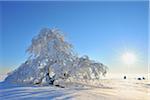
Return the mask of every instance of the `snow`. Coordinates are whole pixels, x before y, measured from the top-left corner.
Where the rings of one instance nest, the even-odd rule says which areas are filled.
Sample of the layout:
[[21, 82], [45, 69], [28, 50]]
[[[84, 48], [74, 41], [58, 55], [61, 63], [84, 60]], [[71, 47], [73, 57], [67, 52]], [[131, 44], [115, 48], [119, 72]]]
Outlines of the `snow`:
[[103, 78], [107, 72], [107, 67], [102, 63], [91, 60], [88, 56], [84, 56], [80, 57], [73, 52], [72, 45], [67, 41], [65, 39], [61, 32], [55, 29], [45, 28], [47, 29], [42, 29], [38, 35], [32, 39], [32, 42], [27, 51], [30, 55], [28, 59], [15, 70], [8, 74], [8, 76], [4, 75], [0, 76], [1, 81], [0, 84], [0, 100], [33, 100], [37, 99], [42, 100], [65, 100], [69, 99], [76, 100], [146, 100], [150, 99], [149, 96], [150, 82], [147, 80], [128, 79], [126, 80], [110, 78]]
[[0, 74], [0, 82], [4, 81], [4, 80], [7, 76], [7, 74]]
[[[2, 82], [0, 84], [0, 100], [150, 100], [150, 81], [146, 80], [136, 80], [132, 79], [128, 80], [114, 79], [102, 79], [101, 82], [103, 86], [97, 87], [95, 87], [88, 85], [76, 83], [72, 84], [74, 87], [60, 88], [61, 87], [51, 86], [36, 86], [13, 84]], [[76, 84], [77, 86], [76, 88], [75, 86]]]

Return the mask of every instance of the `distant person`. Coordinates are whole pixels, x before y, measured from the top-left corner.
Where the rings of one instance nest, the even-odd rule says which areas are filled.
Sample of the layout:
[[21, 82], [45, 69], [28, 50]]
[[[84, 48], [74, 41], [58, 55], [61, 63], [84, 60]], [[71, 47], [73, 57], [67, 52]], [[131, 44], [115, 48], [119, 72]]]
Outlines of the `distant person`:
[[126, 76], [124, 76], [124, 79], [126, 79]]
[[141, 80], [141, 78], [138, 78], [138, 80]]
[[145, 77], [141, 78], [144, 80], [145, 80]]

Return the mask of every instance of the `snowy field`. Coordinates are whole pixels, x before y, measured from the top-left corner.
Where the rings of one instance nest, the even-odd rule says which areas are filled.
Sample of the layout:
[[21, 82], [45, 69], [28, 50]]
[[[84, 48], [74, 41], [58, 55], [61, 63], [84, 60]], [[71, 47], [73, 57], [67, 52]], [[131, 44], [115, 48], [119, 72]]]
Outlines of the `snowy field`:
[[146, 80], [126, 80], [108, 79], [101, 80], [103, 86], [99, 87], [99, 88], [87, 86], [83, 88], [84, 87], [72, 88], [74, 87], [68, 88], [61, 88], [53, 86], [24, 86], [14, 85], [7, 83], [0, 82], [0, 100], [150, 100], [150, 82], [149, 82]]

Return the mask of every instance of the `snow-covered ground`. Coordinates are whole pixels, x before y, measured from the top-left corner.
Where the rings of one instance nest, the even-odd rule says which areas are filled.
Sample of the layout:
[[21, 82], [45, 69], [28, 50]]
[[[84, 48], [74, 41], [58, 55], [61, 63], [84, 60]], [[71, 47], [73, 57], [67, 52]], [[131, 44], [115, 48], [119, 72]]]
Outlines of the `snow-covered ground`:
[[1, 82], [0, 85], [0, 100], [150, 100], [150, 82], [146, 80], [128, 80], [106, 79], [101, 80], [103, 86], [98, 88], [94, 87], [89, 87], [87, 86], [83, 88], [80, 87], [76, 88], [73, 87], [69, 88], [61, 88], [53, 86], [24, 86], [14, 85], [7, 83]]

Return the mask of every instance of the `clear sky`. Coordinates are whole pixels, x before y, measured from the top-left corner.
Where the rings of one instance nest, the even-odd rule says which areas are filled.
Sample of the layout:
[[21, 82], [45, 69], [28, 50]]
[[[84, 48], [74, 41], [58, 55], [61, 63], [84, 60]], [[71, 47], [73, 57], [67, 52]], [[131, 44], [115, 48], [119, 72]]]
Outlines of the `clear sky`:
[[37, 35], [41, 28], [47, 27], [51, 28], [56, 27], [63, 31], [68, 41], [74, 45], [74, 49], [80, 56], [84, 55], [88, 55], [92, 59], [99, 61], [105, 64], [109, 67], [109, 72], [116, 73], [123, 73], [127, 72], [127, 66], [121, 59], [122, 55], [126, 52], [131, 52], [135, 55], [137, 60], [134, 64], [130, 65], [130, 73], [147, 73], [148, 53], [148, 1], [142, 2], [137, 1], [131, 2], [110, 2], [105, 2], [0, 2], [0, 21], [1, 25], [0, 38], [0, 73], [19, 67], [20, 64], [23, 63], [28, 56], [25, 52], [26, 48], [30, 45], [32, 37]]

